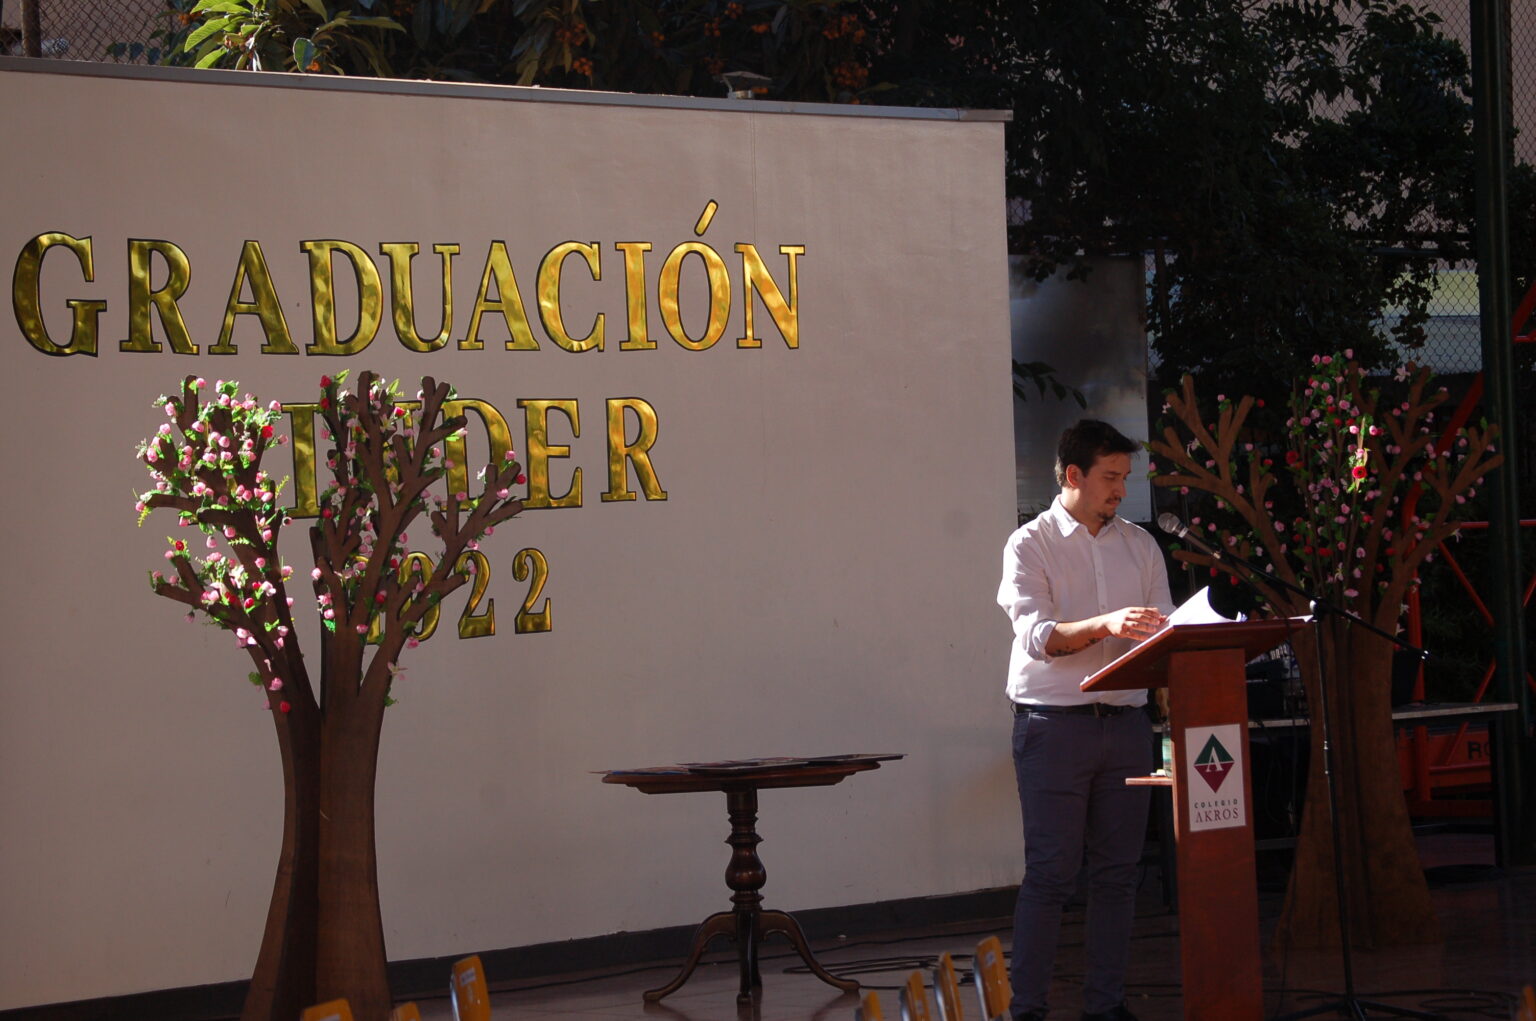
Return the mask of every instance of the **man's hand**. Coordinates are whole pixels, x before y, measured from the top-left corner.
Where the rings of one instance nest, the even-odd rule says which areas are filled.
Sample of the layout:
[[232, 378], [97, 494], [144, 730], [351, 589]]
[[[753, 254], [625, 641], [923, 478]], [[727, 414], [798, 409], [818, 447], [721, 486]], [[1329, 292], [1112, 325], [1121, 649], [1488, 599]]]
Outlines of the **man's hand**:
[[1127, 607], [1081, 621], [1057, 623], [1046, 643], [1046, 654], [1053, 656], [1069, 655], [1083, 650], [1108, 637], [1118, 637], [1139, 641], [1152, 636], [1167, 620], [1155, 607]]
[[1110, 636], [1138, 640], [1149, 637], [1162, 627], [1167, 619], [1154, 607], [1127, 607], [1101, 616], [1097, 619]]

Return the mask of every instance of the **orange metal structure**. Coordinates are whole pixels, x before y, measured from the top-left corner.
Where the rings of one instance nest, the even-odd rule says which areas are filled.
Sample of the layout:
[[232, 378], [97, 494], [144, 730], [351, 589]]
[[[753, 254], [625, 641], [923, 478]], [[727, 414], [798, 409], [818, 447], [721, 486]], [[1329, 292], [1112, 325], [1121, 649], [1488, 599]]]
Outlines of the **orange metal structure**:
[[[1488, 725], [1462, 722], [1451, 732], [1432, 732], [1427, 725], [1417, 725], [1398, 734], [1398, 751], [1410, 813], [1417, 817], [1480, 816], [1492, 814], [1491, 802], [1484, 798], [1435, 798], [1436, 792], [1451, 793], [1481, 792], [1491, 790], [1492, 764], [1488, 752]], [[1437, 455], [1447, 450], [1481, 401], [1484, 385], [1483, 373], [1477, 374], [1434, 448]], [[1454, 573], [1466, 595], [1490, 627], [1494, 624], [1490, 610], [1446, 543], [1441, 543], [1437, 553]], [[1515, 344], [1536, 342], [1536, 329], [1524, 330], [1536, 312], [1536, 284], [1527, 291], [1513, 317], [1512, 339]], [[1423, 646], [1422, 615], [1419, 594], [1416, 588], [1408, 596], [1407, 636], [1415, 645]], [[1472, 701], [1482, 703], [1493, 676], [1496, 663], [1490, 658]], [[1424, 668], [1420, 665], [1412, 694], [1415, 701], [1424, 700]], [[1522, 606], [1529, 606], [1536, 584], [1535, 572], [1524, 588]], [[1416, 494], [1410, 494], [1403, 511], [1404, 522], [1411, 520], [1416, 508]], [[1458, 532], [1487, 531], [1489, 522], [1462, 523]], [[1536, 527], [1536, 519], [1524, 519], [1519, 522], [1521, 528]], [[1528, 671], [1525, 683], [1536, 691], [1536, 680]]]

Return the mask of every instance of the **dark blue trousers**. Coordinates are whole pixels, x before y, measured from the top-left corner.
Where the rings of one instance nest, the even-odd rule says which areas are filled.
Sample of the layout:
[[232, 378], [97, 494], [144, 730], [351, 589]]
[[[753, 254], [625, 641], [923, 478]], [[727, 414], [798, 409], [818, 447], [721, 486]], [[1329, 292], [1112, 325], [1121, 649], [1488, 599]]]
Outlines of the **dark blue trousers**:
[[1144, 842], [1150, 796], [1149, 788], [1125, 786], [1126, 777], [1147, 775], [1153, 770], [1150, 719], [1145, 710], [1137, 709], [1110, 716], [1032, 712], [1014, 716], [1013, 751], [1023, 822], [1026, 870], [1017, 900], [1011, 959], [1012, 1015], [1016, 1019], [1046, 1006], [1064, 905], [1075, 890], [1080, 866], [1086, 865], [1087, 901], [1085, 944], [1084, 1010], [1104, 1013], [1122, 1002], [1134, 915], [1138, 868]]

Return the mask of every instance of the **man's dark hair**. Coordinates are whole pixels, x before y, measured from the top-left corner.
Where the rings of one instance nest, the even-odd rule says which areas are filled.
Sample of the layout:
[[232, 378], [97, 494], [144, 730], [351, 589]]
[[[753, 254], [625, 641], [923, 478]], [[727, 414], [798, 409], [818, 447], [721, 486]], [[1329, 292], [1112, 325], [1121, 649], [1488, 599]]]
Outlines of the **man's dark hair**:
[[1101, 456], [1113, 454], [1136, 454], [1141, 449], [1139, 444], [1120, 433], [1114, 426], [1099, 420], [1083, 419], [1063, 432], [1059, 440], [1055, 474], [1059, 486], [1065, 486], [1067, 466], [1076, 465], [1084, 475], [1090, 470], [1094, 462]]

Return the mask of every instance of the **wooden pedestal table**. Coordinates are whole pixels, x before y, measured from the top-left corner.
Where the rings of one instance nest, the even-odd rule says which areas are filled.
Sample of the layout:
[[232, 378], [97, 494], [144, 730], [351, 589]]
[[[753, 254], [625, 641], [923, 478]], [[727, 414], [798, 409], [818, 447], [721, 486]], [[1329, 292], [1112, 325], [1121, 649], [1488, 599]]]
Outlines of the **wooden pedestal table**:
[[733, 850], [724, 880], [732, 891], [732, 909], [711, 915], [696, 929], [686, 961], [677, 976], [665, 986], [644, 992], [644, 1001], [657, 1002], [682, 986], [694, 971], [708, 944], [717, 936], [730, 936], [735, 942], [741, 972], [737, 1004], [748, 1004], [762, 983], [758, 966], [758, 948], [764, 937], [778, 932], [788, 939], [814, 976], [848, 993], [859, 989], [857, 981], [835, 978], [816, 961], [797, 921], [786, 912], [762, 909], [762, 890], [767, 874], [755, 848], [762, 841], [756, 829], [758, 790], [835, 785], [854, 773], [876, 769], [881, 761], [899, 759], [902, 755], [845, 755], [808, 759], [765, 759], [613, 771], [603, 775], [603, 782], [629, 786], [647, 794], [724, 792], [731, 829], [727, 842]]
[[1183, 990], [1187, 1021], [1259, 1021], [1263, 1017], [1262, 978], [1244, 668], [1246, 661], [1278, 645], [1300, 625], [1287, 619], [1180, 625], [1167, 628], [1081, 683], [1084, 691], [1100, 691], [1167, 687], [1174, 762], [1173, 777], [1134, 779], [1129, 783], [1165, 783], [1173, 787], [1174, 799]]

